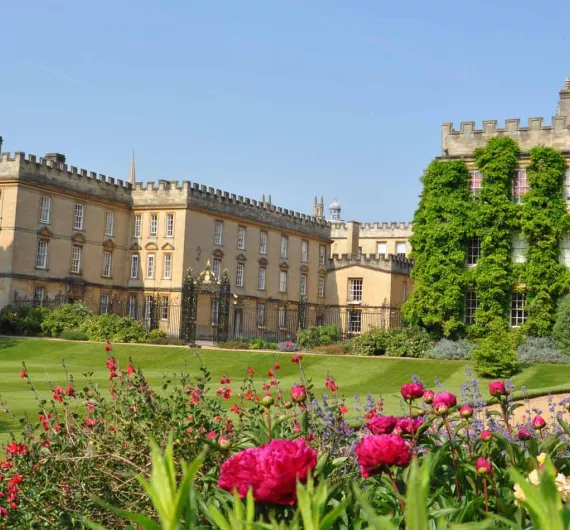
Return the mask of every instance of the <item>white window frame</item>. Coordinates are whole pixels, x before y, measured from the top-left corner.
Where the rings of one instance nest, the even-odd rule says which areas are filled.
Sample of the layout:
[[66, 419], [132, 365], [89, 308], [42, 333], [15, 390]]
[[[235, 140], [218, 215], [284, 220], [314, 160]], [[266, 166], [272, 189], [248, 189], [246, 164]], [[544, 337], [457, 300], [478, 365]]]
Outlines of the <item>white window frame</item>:
[[161, 320], [166, 321], [168, 320], [169, 316], [169, 297], [167, 296], [162, 296], [161, 299]]
[[154, 253], [152, 253], [147, 255], [147, 279], [154, 279], [155, 277], [155, 270], [156, 258]]
[[49, 224], [51, 217], [51, 197], [46, 195], [42, 195], [40, 201], [40, 211], [39, 222], [43, 224]]
[[467, 245], [467, 250], [466, 263], [468, 267], [472, 267], [476, 265], [481, 256], [481, 237], [473, 237], [468, 240]]
[[137, 279], [139, 278], [140, 256], [139, 254], [132, 254], [131, 256], [131, 260], [130, 279]]
[[105, 235], [110, 236], [114, 236], [114, 212], [112, 211], [106, 211], [105, 214]]
[[156, 213], [151, 213], [150, 215], [149, 228], [149, 236], [152, 237], [157, 237], [158, 233], [158, 214]]
[[165, 237], [173, 237], [174, 235], [174, 214], [172, 213], [167, 213], [166, 216], [166, 230]]
[[318, 297], [323, 298], [325, 297], [325, 278], [321, 276], [318, 279]]
[[153, 297], [151, 295], [147, 295], [146, 297], [145, 295], [145, 308], [144, 306], [145, 321], [148, 323], [146, 324], [150, 323], [152, 316], [152, 301]]
[[377, 242], [377, 254], [386, 256], [388, 254], [387, 247], [387, 242], [385, 241], [379, 241], [381, 242]]
[[[528, 192], [530, 188], [528, 180], [527, 172], [525, 168], [519, 168], [515, 170], [515, 174], [513, 177], [513, 184], [512, 191], [513, 201], [516, 203], [522, 203], [522, 197]], [[521, 181], [524, 177], [524, 184], [526, 185], [521, 185]]]
[[360, 334], [362, 331], [362, 312], [359, 310], [354, 310], [349, 312], [348, 329], [349, 333], [354, 334]]
[[214, 232], [214, 245], [222, 246], [223, 244], [223, 224], [225, 224], [221, 221], [215, 221]]
[[471, 325], [475, 323], [475, 312], [479, 306], [479, 302], [477, 292], [472, 290], [468, 290], [465, 295], [464, 308], [464, 325]]
[[301, 262], [306, 263], [308, 263], [309, 257], [309, 242], [306, 240], [302, 240], [301, 243]]
[[109, 306], [110, 298], [108, 293], [103, 293], [101, 294], [100, 305], [100, 313], [103, 314], [107, 314], [109, 311]]
[[111, 277], [112, 267], [112, 253], [106, 250], [103, 254], [103, 277], [109, 278]]
[[172, 275], [172, 254], [170, 253], [165, 253], [163, 257], [163, 279], [170, 280]]
[[526, 256], [527, 244], [522, 233], [520, 232], [514, 232], [512, 235], [512, 259], [513, 263], [526, 263]]
[[303, 296], [307, 296], [308, 280], [308, 276], [305, 274], [301, 274], [300, 279], [300, 295]]
[[71, 273], [79, 274], [81, 271], [81, 269], [82, 247], [79, 245], [72, 245], [72, 250]]
[[283, 235], [281, 236], [280, 251], [280, 255], [281, 259], [288, 259], [288, 244], [289, 240], [287, 236]]
[[142, 215], [137, 213], [134, 217], [133, 232], [133, 238], [140, 238], [141, 236], [142, 224]]
[[279, 291], [283, 293], [287, 293], [287, 271], [280, 270], [279, 283]]
[[267, 270], [266, 267], [259, 267], [258, 276], [258, 287], [257, 285], [258, 290], [265, 290], [266, 288], [266, 274]]
[[222, 260], [219, 258], [213, 258], [212, 263], [212, 272], [217, 280], [221, 278], [222, 268]]
[[268, 232], [266, 231], [261, 231], [260, 234], [259, 253], [265, 255], [267, 254], [268, 238]]
[[397, 241], [396, 244], [396, 255], [403, 257], [405, 257], [407, 253], [407, 246], [405, 241]]
[[561, 245], [560, 263], [566, 266], [566, 267], [570, 267], [570, 234], [563, 234], [560, 245]]
[[80, 203], [76, 203], [74, 206], [74, 213], [73, 226], [74, 230], [83, 230], [84, 226], [84, 204]]
[[132, 294], [130, 296], [129, 294], [128, 305], [128, 314], [131, 318], [136, 319], [137, 300], [137, 296]]
[[237, 249], [241, 250], [245, 250], [246, 246], [246, 228], [242, 226], [239, 226], [238, 229], [237, 245]]
[[482, 187], [483, 181], [483, 177], [480, 171], [474, 170], [469, 172], [469, 188], [470, 192], [474, 195], [478, 194]]
[[527, 317], [527, 313], [524, 307], [526, 300], [526, 293], [516, 292], [511, 293], [510, 314], [510, 326], [514, 328], [522, 327], [526, 321]]
[[47, 241], [40, 239], [37, 241], [36, 252], [36, 268], [41, 269], [47, 269], [48, 242]]
[[240, 263], [238, 263], [236, 267], [236, 287], [243, 287], [244, 285], [245, 268], [244, 264]]
[[363, 292], [363, 278], [350, 278], [348, 285], [348, 303], [358, 303], [362, 302]]
[[321, 265], [325, 265], [326, 263], [326, 246], [324, 245], [319, 245], [319, 264]]
[[36, 286], [34, 290], [34, 306], [37, 307], [43, 307], [45, 299], [45, 286]]

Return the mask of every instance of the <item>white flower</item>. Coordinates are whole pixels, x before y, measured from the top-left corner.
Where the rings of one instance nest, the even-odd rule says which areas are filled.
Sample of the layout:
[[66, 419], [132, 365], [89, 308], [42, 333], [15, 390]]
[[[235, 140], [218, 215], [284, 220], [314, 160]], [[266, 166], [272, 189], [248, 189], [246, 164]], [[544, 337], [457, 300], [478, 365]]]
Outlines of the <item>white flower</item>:
[[513, 490], [514, 488], [514, 496], [516, 500], [515, 502], [518, 506], [519, 505], [519, 501], [525, 501], [526, 497], [520, 485], [519, 484], [515, 484]]
[[546, 453], [541, 453], [541, 454], [537, 456], [537, 460], [539, 463], [539, 464], [543, 465], [546, 459], [547, 455]]
[[537, 470], [533, 470], [530, 474], [529, 472], [528, 478], [527, 480], [532, 484], [536, 486], [540, 484], [540, 478]]

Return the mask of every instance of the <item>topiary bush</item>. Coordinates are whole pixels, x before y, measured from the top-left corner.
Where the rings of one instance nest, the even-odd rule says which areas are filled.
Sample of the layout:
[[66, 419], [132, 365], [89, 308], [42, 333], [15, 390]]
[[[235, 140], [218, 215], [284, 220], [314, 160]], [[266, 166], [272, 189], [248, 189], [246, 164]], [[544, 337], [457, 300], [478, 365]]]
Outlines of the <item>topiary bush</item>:
[[47, 314], [42, 323], [41, 328], [43, 332], [53, 337], [59, 337], [64, 330], [78, 330], [85, 320], [94, 314], [85, 303], [80, 301], [69, 304], [63, 304], [57, 307], [52, 311]]
[[552, 333], [552, 337], [560, 350], [565, 354], [570, 355], [570, 295], [567, 295], [561, 299], [557, 308], [556, 314], [556, 318]]
[[517, 349], [517, 357], [519, 362], [524, 363], [549, 363], [566, 364], [570, 362], [570, 357], [562, 352], [551, 337], [528, 337], [526, 341], [521, 344]]
[[338, 341], [339, 335], [339, 330], [338, 326], [332, 325], [325, 326], [313, 326], [298, 333], [298, 342], [303, 348], [308, 349], [318, 346], [332, 344]]
[[443, 338], [427, 351], [425, 355], [427, 357], [435, 359], [460, 360], [468, 359], [471, 355], [474, 349], [474, 344], [465, 339], [461, 339], [455, 341]]
[[65, 329], [61, 334], [61, 338], [67, 340], [86, 341], [90, 339], [87, 334], [83, 332], [76, 329]]
[[472, 357], [475, 362], [475, 367], [476, 371], [480, 376], [489, 377], [496, 377], [507, 378], [514, 374], [517, 368], [517, 355], [505, 329], [495, 329], [486, 338], [485, 337], [474, 351]]
[[25, 306], [21, 308], [11, 304], [0, 309], [0, 332], [4, 333], [22, 335], [36, 335], [42, 332], [41, 324], [48, 314], [50, 310], [42, 307], [38, 308]]
[[129, 317], [121, 317], [111, 314], [102, 314], [104, 315], [92, 316], [84, 321], [79, 330], [86, 333], [90, 340], [101, 341], [109, 339], [113, 342], [132, 343], [147, 342], [147, 333], [145, 327], [140, 323]]

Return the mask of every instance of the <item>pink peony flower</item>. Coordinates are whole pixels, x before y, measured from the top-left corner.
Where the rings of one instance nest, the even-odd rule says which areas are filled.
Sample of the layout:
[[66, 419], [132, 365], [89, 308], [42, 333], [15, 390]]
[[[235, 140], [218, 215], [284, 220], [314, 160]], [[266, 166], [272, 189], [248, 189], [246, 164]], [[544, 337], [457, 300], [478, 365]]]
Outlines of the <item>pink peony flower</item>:
[[476, 469], [478, 473], [484, 475], [491, 474], [492, 472], [492, 463], [482, 457], [479, 457], [476, 462]]
[[315, 468], [318, 454], [306, 444], [305, 440], [282, 440], [278, 439], [258, 448], [251, 448], [240, 452], [230, 458], [222, 464], [218, 487], [230, 492], [236, 490], [240, 498], [244, 498], [251, 487], [256, 502], [283, 505], [293, 505], [296, 500], [296, 489], [297, 479], [304, 484], [309, 472]]
[[404, 399], [410, 401], [421, 398], [424, 393], [423, 385], [419, 383], [409, 383], [401, 386], [401, 394]]
[[414, 436], [417, 432], [420, 426], [424, 423], [424, 419], [420, 417], [419, 418], [403, 417], [401, 418], [397, 418], [396, 426], [394, 430], [394, 434], [407, 435]]
[[356, 447], [356, 451], [361, 471], [362, 477], [367, 478], [381, 472], [384, 466], [407, 466], [411, 459], [411, 450], [409, 445], [401, 436], [393, 435], [371, 435], [364, 438]]
[[431, 390], [426, 390], [423, 394], [423, 398], [425, 402], [425, 403], [430, 404], [432, 403], [435, 395], [433, 391]]
[[459, 413], [461, 417], [467, 419], [472, 417], [474, 412], [474, 408], [469, 405], [465, 405], [460, 408], [460, 409]]
[[531, 439], [532, 437], [531, 433], [524, 427], [523, 427], [519, 430], [518, 435], [519, 440], [524, 441]]
[[497, 381], [489, 383], [489, 391], [492, 397], [506, 395], [507, 393], [505, 383], [502, 381]]
[[293, 402], [297, 403], [301, 403], [305, 401], [307, 396], [306, 394], [306, 390], [304, 386], [300, 384], [296, 385], [294, 385], [291, 389], [291, 398]]
[[394, 416], [375, 416], [365, 425], [373, 435], [390, 434], [396, 426], [397, 422], [397, 418]]
[[433, 404], [435, 412], [441, 415], [446, 415], [451, 407], [455, 407], [457, 402], [456, 397], [453, 393], [447, 392], [440, 392], [433, 398]]
[[532, 421], [532, 427], [537, 430], [539, 430], [543, 429], [546, 425], [546, 423], [543, 417], [539, 415], [537, 415]]

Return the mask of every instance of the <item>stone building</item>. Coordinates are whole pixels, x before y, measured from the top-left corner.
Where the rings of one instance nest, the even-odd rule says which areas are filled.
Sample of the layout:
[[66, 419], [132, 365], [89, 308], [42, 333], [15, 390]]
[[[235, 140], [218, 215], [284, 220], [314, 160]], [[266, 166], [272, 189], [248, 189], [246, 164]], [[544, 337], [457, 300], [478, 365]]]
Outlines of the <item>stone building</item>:
[[[341, 317], [325, 316], [325, 307], [347, 305], [352, 276], [365, 277], [369, 270], [378, 272], [387, 279], [380, 281], [364, 279], [363, 299], [355, 305], [392, 305], [392, 290], [399, 307], [404, 296], [393, 275], [408, 284], [409, 265], [401, 258], [387, 256], [394, 251], [387, 246], [383, 256], [372, 257], [354, 253], [354, 237], [347, 247], [342, 235], [343, 229], [328, 222], [322, 208], [310, 216], [274, 206], [270, 199], [258, 201], [194, 183], [161, 180], [144, 184], [135, 181], [134, 156], [127, 182], [67, 165], [62, 154], [49, 154], [41, 158], [19, 152], [14, 154], [2, 153], [0, 161], [0, 287], [0, 307], [22, 297], [41, 304], [83, 299], [102, 312], [114, 311], [148, 320], [151, 308], [156, 308], [160, 327], [175, 337], [180, 329], [180, 310], [182, 286], [189, 268], [197, 274], [207, 268], [217, 280], [227, 273], [230, 282], [233, 304], [230, 324], [236, 337], [259, 329], [276, 331], [271, 336], [281, 338], [294, 335], [299, 324], [298, 303], [303, 299], [312, 309], [307, 324], [335, 322]], [[203, 295], [198, 300], [198, 328], [200, 336], [207, 338], [217, 324], [219, 309], [216, 297]], [[363, 232], [392, 233], [399, 228], [386, 225], [365, 226]], [[339, 255], [331, 257], [331, 243]]]

